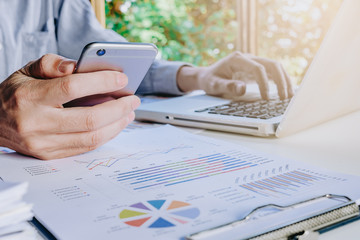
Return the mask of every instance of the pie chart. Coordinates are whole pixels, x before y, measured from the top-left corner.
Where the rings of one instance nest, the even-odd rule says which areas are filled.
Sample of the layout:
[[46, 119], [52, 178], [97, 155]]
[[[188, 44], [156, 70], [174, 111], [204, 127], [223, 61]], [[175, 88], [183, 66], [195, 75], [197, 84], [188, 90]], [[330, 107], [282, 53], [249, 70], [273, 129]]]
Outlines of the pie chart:
[[200, 215], [200, 210], [196, 207], [194, 207], [190, 204], [186, 202], [174, 200], [148, 200], [150, 201], [139, 202], [131, 205], [121, 211], [119, 215], [119, 218], [124, 221], [125, 224], [135, 227], [162, 228], [174, 227], [178, 225], [185, 224], [191, 221], [196, 218]]

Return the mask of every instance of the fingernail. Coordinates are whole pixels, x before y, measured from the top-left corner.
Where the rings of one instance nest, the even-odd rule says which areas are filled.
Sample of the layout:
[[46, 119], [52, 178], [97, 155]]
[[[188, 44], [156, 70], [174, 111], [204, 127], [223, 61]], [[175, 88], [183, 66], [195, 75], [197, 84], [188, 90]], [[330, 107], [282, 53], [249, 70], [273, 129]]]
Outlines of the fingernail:
[[116, 73], [116, 83], [120, 88], [124, 88], [128, 83], [128, 79], [126, 75], [122, 73]]
[[58, 71], [62, 72], [63, 73], [69, 73], [73, 72], [76, 66], [76, 63], [72, 60], [63, 60], [63, 62], [62, 60], [58, 66]]
[[246, 91], [246, 85], [242, 84], [237, 84], [236, 89], [237, 94], [240, 96], [244, 95]]

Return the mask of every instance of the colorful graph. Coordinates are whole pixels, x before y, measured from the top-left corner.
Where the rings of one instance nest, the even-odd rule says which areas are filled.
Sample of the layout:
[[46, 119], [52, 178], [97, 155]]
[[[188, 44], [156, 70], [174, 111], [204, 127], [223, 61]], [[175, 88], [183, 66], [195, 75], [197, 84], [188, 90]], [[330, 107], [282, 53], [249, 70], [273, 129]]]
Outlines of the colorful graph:
[[80, 160], [76, 160], [74, 161], [81, 164], [85, 164], [88, 169], [92, 170], [99, 167], [105, 167], [109, 168], [115, 165], [118, 161], [125, 160], [142, 160], [149, 157], [153, 157], [159, 155], [166, 155], [173, 152], [177, 151], [181, 151], [186, 149], [190, 149], [194, 148], [192, 146], [184, 145], [179, 145], [179, 146], [163, 149], [156, 149], [152, 151], [141, 151], [130, 154], [125, 154], [108, 157], [93, 159], [90, 161]]
[[85, 191], [78, 186], [74, 185], [76, 186], [62, 187], [64, 188], [57, 188], [50, 191], [58, 198], [63, 201], [67, 201], [76, 200], [81, 198], [88, 197], [91, 195]]
[[[196, 180], [240, 170], [253, 167], [259, 165], [251, 161], [256, 159], [252, 155], [239, 152], [230, 154], [218, 153], [195, 158], [156, 166], [117, 174], [116, 180], [126, 185], [134, 190], [137, 190], [149, 188], [157, 186], [169, 186], [182, 183]], [[258, 156], [256, 160], [261, 161]]]
[[25, 167], [24, 166], [24, 170], [32, 176], [44, 175], [45, 174], [50, 174], [54, 173], [59, 172], [59, 170], [53, 166], [49, 164], [44, 164], [40, 165], [36, 165]]
[[196, 218], [200, 215], [200, 210], [197, 208], [192, 206], [188, 203], [181, 201], [157, 200], [152, 200], [144, 202], [139, 202], [131, 205], [127, 208], [121, 211], [118, 217], [123, 220], [125, 224], [135, 227], [159, 228], [163, 228], [174, 227], [180, 224], [185, 224], [192, 220]]
[[275, 197], [282, 196], [290, 196], [294, 193], [299, 191], [301, 187], [302, 188], [308, 186], [312, 186], [314, 183], [326, 179], [322, 176], [318, 176], [314, 174], [305, 172], [305, 171], [296, 170], [264, 179], [241, 185], [240, 187], [255, 193], [265, 196], [271, 196]]

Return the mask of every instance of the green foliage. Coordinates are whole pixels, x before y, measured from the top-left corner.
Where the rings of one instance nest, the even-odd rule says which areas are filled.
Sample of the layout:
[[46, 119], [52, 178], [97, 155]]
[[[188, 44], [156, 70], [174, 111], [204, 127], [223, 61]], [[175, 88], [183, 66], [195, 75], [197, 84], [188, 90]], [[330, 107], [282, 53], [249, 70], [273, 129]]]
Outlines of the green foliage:
[[[235, 50], [236, 35], [238, 26], [235, 12], [236, 0], [106, 0], [107, 27], [114, 30], [129, 40], [135, 42], [150, 42], [155, 44], [159, 49], [163, 59], [189, 62], [198, 65], [208, 65], [225, 56]], [[253, 0], [258, 2], [258, 27], [257, 31], [258, 41], [258, 55], [281, 61], [289, 73], [294, 77], [299, 80], [311, 62], [328, 28], [342, 1], [341, 0]]]
[[155, 44], [159, 49], [163, 59], [189, 62], [198, 65], [207, 65], [227, 55], [232, 51], [232, 47], [228, 48], [227, 43], [235, 41], [235, 34], [237, 23], [233, 20], [236, 18], [233, 8], [227, 6], [231, 1], [222, 1], [221, 4], [216, 1], [202, 0], [143, 0], [136, 1], [130, 0], [114, 0], [112, 1], [107, 1], [107, 27], [114, 30], [126, 38], [130, 41], [139, 42], [150, 42]]

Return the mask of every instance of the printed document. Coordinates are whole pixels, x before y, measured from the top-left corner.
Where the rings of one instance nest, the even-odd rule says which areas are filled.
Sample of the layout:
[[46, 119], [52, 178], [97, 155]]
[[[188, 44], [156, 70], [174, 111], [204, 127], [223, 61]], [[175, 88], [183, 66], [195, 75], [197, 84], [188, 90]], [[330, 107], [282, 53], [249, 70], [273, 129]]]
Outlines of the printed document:
[[[167, 239], [183, 239], [186, 235], [214, 227], [243, 218], [256, 207], [267, 204], [287, 205], [326, 194], [345, 195], [355, 200], [360, 199], [358, 188], [360, 177], [341, 174], [311, 166], [306, 164], [265, 154], [245, 148], [240, 145], [192, 134], [171, 126], [162, 126], [123, 133], [105, 145], [91, 152], [63, 159], [43, 161], [13, 153], [0, 154], [0, 177], [7, 181], [27, 181], [30, 185], [25, 200], [34, 204], [34, 215], [57, 239]], [[275, 217], [277, 213], [271, 211], [262, 214], [271, 220], [244, 229], [243, 237], [250, 236], [253, 232], [273, 227], [288, 218], [300, 216]], [[308, 212], [316, 211], [324, 205], [308, 208]]]

